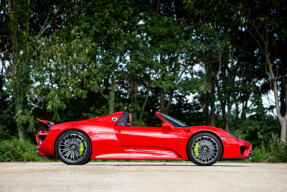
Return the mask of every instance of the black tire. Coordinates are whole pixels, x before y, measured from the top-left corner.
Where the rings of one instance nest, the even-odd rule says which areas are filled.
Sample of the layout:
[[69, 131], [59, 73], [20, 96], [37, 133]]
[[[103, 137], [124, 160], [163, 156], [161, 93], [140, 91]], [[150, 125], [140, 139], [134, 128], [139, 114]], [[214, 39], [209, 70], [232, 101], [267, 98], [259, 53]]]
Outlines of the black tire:
[[90, 160], [92, 149], [91, 141], [90, 140], [88, 136], [82, 132], [75, 130], [70, 130], [72, 131], [68, 131], [61, 134], [56, 141], [55, 150], [57, 157], [63, 162], [69, 165], [80, 165], [88, 163]]
[[84, 165], [90, 162], [91, 160], [90, 156], [86, 161], [81, 164], [82, 165]]
[[194, 164], [202, 166], [209, 166], [213, 164], [218, 161], [221, 157], [222, 153], [222, 145], [218, 138], [214, 135], [213, 134], [204, 132], [205, 133], [199, 133], [193, 136], [188, 143], [187, 150], [188, 156], [189, 158]]

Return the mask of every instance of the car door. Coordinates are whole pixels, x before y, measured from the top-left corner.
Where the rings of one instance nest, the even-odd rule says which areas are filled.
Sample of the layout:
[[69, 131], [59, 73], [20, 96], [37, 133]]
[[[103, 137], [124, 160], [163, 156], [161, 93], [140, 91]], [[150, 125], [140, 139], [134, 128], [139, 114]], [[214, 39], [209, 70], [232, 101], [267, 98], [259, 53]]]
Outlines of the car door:
[[126, 145], [130, 148], [136, 150], [169, 151], [177, 151], [178, 141], [178, 134], [175, 128], [171, 126], [163, 127], [144, 127], [124, 126], [116, 126], [115, 129], [122, 137]]

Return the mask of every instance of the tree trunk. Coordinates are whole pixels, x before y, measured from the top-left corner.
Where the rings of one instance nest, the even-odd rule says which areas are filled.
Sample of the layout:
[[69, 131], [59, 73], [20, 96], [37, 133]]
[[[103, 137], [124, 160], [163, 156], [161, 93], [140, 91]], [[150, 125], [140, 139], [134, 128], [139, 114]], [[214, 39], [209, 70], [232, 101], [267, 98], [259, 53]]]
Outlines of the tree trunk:
[[204, 101], [205, 105], [205, 111], [204, 109], [205, 117], [206, 125], [209, 125], [210, 120], [209, 115], [209, 97], [208, 93], [206, 94], [205, 95]]
[[287, 127], [286, 120], [287, 116], [286, 115], [280, 120], [281, 128], [281, 141], [286, 142], [286, 125]]
[[[270, 74], [272, 79], [273, 85], [274, 96], [276, 108], [276, 111], [278, 119], [281, 125], [281, 141], [285, 142], [286, 140], [286, 122], [287, 112], [283, 117], [280, 110], [280, 108], [279, 103], [277, 79], [277, 74], [275, 77], [275, 75], [272, 68], [273, 64], [272, 64], [268, 55], [266, 55], [267, 62]], [[268, 44], [265, 44], [265, 53], [268, 53]], [[286, 110], [287, 104], [287, 100], [285, 98], [285, 112]], [[285, 89], [285, 97], [287, 94], [287, 89]]]
[[3, 89], [4, 81], [4, 66], [3, 68], [4, 63], [4, 59], [2, 58], [1, 57], [2, 66], [1, 70], [0, 85], [0, 90], [1, 100], [2, 98]]
[[110, 81], [110, 77], [108, 74], [107, 76], [104, 80], [104, 84], [105, 90], [104, 88], [103, 92], [105, 95], [109, 95], [109, 90], [110, 84], [109, 79]]
[[142, 106], [140, 117], [140, 120], [142, 120], [143, 113], [146, 105], [148, 101], [150, 89], [150, 80], [148, 81], [147, 94], [145, 100]]
[[[277, 79], [275, 77], [274, 73], [270, 71], [271, 76], [273, 80], [273, 84], [274, 96], [276, 108], [277, 116], [281, 126], [281, 141], [285, 142], [286, 140], [286, 122], [287, 112], [284, 117], [281, 114], [279, 106], [278, 91], [277, 83]], [[268, 63], [269, 70], [272, 70], [272, 65], [269, 59], [269, 57], [267, 61]], [[287, 95], [286, 92], [285, 95]], [[287, 102], [286, 99], [285, 102]], [[285, 91], [287, 91], [286, 89]], [[286, 104], [285, 106], [287, 106]]]
[[[131, 93], [132, 103], [137, 104], [138, 88], [138, 82], [133, 80], [133, 77], [132, 79], [131, 77], [130, 83]], [[138, 120], [137, 119], [137, 112], [139, 111], [135, 110], [134, 109], [133, 116], [134, 121]], [[135, 77], [134, 79], [137, 79], [137, 75], [134, 70], [131, 69], [130, 71]]]
[[229, 131], [229, 124], [230, 118], [228, 117], [226, 118], [225, 131]]
[[161, 90], [160, 99], [160, 106], [161, 112], [165, 113], [165, 101], [164, 92], [165, 91]]
[[[228, 85], [229, 89], [228, 93], [227, 96], [228, 94], [227, 107], [227, 114], [225, 126], [225, 130], [227, 131], [229, 130], [230, 116], [232, 105], [232, 101], [231, 97], [235, 98], [234, 94], [230, 94], [230, 88]], [[234, 83], [234, 76], [233, 72], [234, 64], [234, 53], [235, 49], [232, 49], [231, 58], [231, 66], [228, 73], [229, 79], [229, 83]]]
[[171, 90], [169, 95], [169, 99], [168, 102], [166, 102], [164, 94], [164, 93], [163, 89], [161, 92], [160, 99], [160, 104], [161, 112], [168, 114], [170, 110], [172, 100], [174, 92], [174, 90]]
[[223, 125], [227, 124], [226, 123], [226, 111], [225, 106], [226, 108], [226, 104], [222, 99], [220, 100], [222, 113]]
[[245, 109], [245, 103], [243, 100], [242, 104], [242, 108], [241, 119], [243, 121], [245, 121], [246, 117], [245, 111], [246, 107]]
[[[14, 99], [15, 109], [15, 116], [20, 115], [20, 114], [22, 110], [23, 106], [20, 95], [19, 93], [15, 93]], [[18, 133], [18, 137], [20, 141], [23, 141], [25, 139], [24, 134], [23, 126], [22, 122], [17, 121], [17, 118], [16, 120], [17, 127]]]
[[239, 117], [239, 109], [238, 102], [235, 103], [236, 107], [236, 113], [235, 124], [235, 128], [237, 128]]
[[228, 113], [227, 116], [226, 120], [225, 129], [227, 132], [229, 130], [229, 126], [230, 116], [232, 104], [231, 105], [230, 101], [228, 101], [227, 104], [228, 111], [226, 112]]
[[280, 96], [281, 106], [281, 112], [282, 116], [285, 116], [286, 112], [287, 114], [286, 107], [286, 95], [287, 97], [286, 92], [286, 81], [285, 77], [286, 67], [286, 61], [285, 63], [282, 55], [283, 50], [281, 50], [281, 54], [280, 55], [282, 71], [281, 78], [281, 92]]
[[109, 101], [109, 114], [110, 114], [114, 113], [115, 99], [115, 87], [114, 76], [112, 76], [112, 83], [110, 92]]
[[19, 78], [19, 74], [17, 73], [19, 61], [19, 55], [18, 34], [18, 24], [19, 26], [17, 19], [17, 11], [16, 11], [18, 6], [16, 2], [11, 0], [7, 2], [10, 10], [9, 17], [11, 24], [11, 33], [12, 53], [12, 76], [13, 92], [13, 97], [15, 108], [16, 123], [18, 132], [18, 137], [20, 141], [24, 141], [24, 132], [22, 123], [18, 121], [17, 115], [20, 115], [21, 112], [23, 107], [21, 96], [20, 87], [21, 87]]
[[279, 108], [281, 108], [280, 112], [282, 116], [284, 116], [286, 112], [285, 99], [285, 91], [282, 91], [285, 90], [285, 83], [282, 81], [286, 78], [281, 78], [281, 88], [282, 92], [281, 90], [280, 97], [280, 103], [281, 107]]
[[175, 91], [171, 90], [169, 96], [169, 100], [166, 107], [165, 113], [168, 114], [169, 114], [171, 104], [174, 92]]
[[216, 127], [215, 126], [215, 101], [213, 100], [215, 100], [214, 96], [215, 98], [214, 93], [215, 95], [215, 90], [214, 85], [211, 91], [211, 96], [210, 103], [211, 107], [210, 116], [210, 126]]
[[[250, 23], [252, 27], [253, 27], [255, 31], [255, 35], [253, 35], [251, 31], [247, 29], [247, 30], [250, 34], [256, 41], [260, 49], [264, 55], [266, 59], [271, 78], [272, 79], [274, 95], [276, 109], [277, 117], [281, 125], [281, 141], [286, 142], [286, 121], [287, 113], [285, 113], [284, 117], [282, 116], [279, 104], [278, 93], [278, 87], [277, 83], [278, 73], [274, 74], [273, 67], [274, 62], [272, 64], [270, 60], [269, 47], [269, 42], [268, 29], [266, 24], [262, 29], [262, 34], [258, 31], [257, 27], [251, 23]], [[287, 111], [286, 109], [287, 105], [287, 98], [286, 100], [287, 93], [287, 89], [285, 88], [286, 89], [281, 91], [285, 91], [285, 109], [282, 111]], [[261, 39], [262, 40], [264, 47], [262, 47], [259, 41]], [[260, 36], [260, 39], [258, 40], [256, 36]], [[277, 59], [276, 56], [277, 53], [275, 53], [275, 59]], [[283, 83], [287, 83], [286, 81]]]
[[[226, 102], [224, 98], [225, 92], [225, 88], [223, 83], [221, 87], [219, 85], [219, 83], [217, 80], [217, 86], [219, 98], [222, 114], [223, 123], [223, 127], [225, 126], [226, 122]], [[226, 76], [226, 71], [224, 68], [222, 71], [221, 77], [222, 75], [222, 79], [224, 79]], [[220, 88], [223, 88], [222, 89], [222, 91], [220, 91]]]

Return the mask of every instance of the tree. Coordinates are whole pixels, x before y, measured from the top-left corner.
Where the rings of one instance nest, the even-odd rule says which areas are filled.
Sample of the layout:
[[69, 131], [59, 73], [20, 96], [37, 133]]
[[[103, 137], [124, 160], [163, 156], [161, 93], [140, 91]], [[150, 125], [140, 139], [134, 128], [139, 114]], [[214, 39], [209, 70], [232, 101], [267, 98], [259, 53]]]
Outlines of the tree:
[[[9, 0], [4, 2], [3, 1], [2, 10], [5, 15], [6, 22], [2, 27], [4, 34], [5, 51], [2, 54], [2, 65], [4, 69], [6, 77], [9, 83], [5, 86], [12, 92], [15, 112], [15, 116], [20, 115], [23, 108], [23, 99], [25, 96], [25, 92], [27, 92], [27, 88], [32, 84], [29, 78], [29, 70], [30, 72], [29, 63], [29, 56], [31, 53], [31, 48], [29, 44], [29, 29], [31, 9], [30, 1], [19, 1]], [[24, 140], [24, 129], [22, 123], [19, 121], [17, 121], [18, 136], [20, 140]]]
[[[22, 113], [26, 110], [26, 108], [29, 101], [28, 94], [38, 94], [32, 91], [34, 83], [31, 75], [35, 72], [35, 68], [39, 69], [37, 61], [37, 40], [44, 34], [49, 34], [47, 29], [57, 17], [61, 17], [63, 14], [63, 5], [66, 2], [58, 3], [51, 1], [40, 2], [17, 0], [1, 1], [1, 14], [3, 25], [1, 25], [1, 30], [3, 33], [1, 36], [1, 43], [3, 43], [1, 57], [2, 67], [2, 71], [5, 75], [5, 87], [7, 91], [12, 97], [13, 104], [11, 104], [14, 108], [14, 116], [17, 126], [19, 140], [24, 140], [26, 130], [23, 126], [23, 123], [29, 119], [31, 128], [33, 127], [32, 122], [32, 118], [27, 114]], [[45, 12], [37, 12], [39, 7]], [[44, 22], [42, 17], [46, 17]], [[47, 5], [47, 7], [43, 7], [43, 5]]]
[[[243, 1], [238, 2], [236, 1], [215, 1], [209, 2], [205, 0], [199, 0], [195, 1], [188, 1], [186, 8], [190, 10], [193, 14], [198, 16], [200, 15], [204, 22], [221, 23], [224, 28], [231, 30], [235, 29], [248, 32], [251, 36], [257, 45], [257, 51], [261, 52], [266, 61], [266, 66], [269, 72], [268, 72], [273, 85], [274, 96], [277, 116], [281, 126], [281, 140], [286, 141], [286, 120], [287, 116], [286, 109], [286, 88], [284, 88], [286, 83], [285, 78], [286, 71], [285, 62], [285, 58], [279, 56], [277, 48], [285, 43], [286, 34], [286, 25], [284, 21], [286, 20], [285, 1], [255, 1], [257, 2]], [[281, 85], [281, 105], [280, 107], [278, 92], [278, 81], [279, 75], [278, 66], [279, 62], [282, 66]], [[264, 67], [260, 68], [264, 70]]]
[[[285, 105], [281, 105], [281, 109], [280, 109], [279, 99], [278, 92], [278, 60], [280, 60], [281, 64], [286, 66], [286, 64], [278, 54], [277, 47], [287, 36], [287, 31], [286, 26], [283, 22], [287, 19], [285, 11], [286, 4], [281, 4], [284, 3], [280, 1], [276, 2], [270, 2], [260, 1], [256, 5], [246, 1], [243, 5], [244, 9], [242, 11], [243, 15], [247, 17], [241, 21], [245, 22], [244, 23], [247, 30], [257, 43], [260, 50], [263, 54], [266, 60], [266, 64], [268, 67], [270, 78], [272, 82], [273, 87], [276, 110], [277, 116], [280, 122], [281, 126], [281, 139], [284, 143], [286, 141], [287, 111], [287, 92], [286, 85], [287, 81], [285, 80], [286, 70], [281, 72], [284, 74], [281, 76], [283, 85], [283, 89], [281, 90], [282, 100], [285, 100]], [[252, 6], [254, 10], [251, 14], [249, 10]], [[271, 53], [272, 46], [274, 46], [273, 50]], [[279, 43], [277, 39], [281, 39], [281, 42], [279, 40]], [[284, 107], [286, 109], [282, 109]]]

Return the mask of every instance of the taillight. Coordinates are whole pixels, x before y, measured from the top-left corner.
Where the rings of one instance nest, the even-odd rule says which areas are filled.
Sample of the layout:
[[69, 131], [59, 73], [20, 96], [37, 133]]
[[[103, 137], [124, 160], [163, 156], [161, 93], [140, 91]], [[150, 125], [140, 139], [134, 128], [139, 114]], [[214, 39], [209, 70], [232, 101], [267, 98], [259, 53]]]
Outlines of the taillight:
[[45, 139], [47, 135], [39, 135], [39, 138], [41, 142], [42, 143]]

